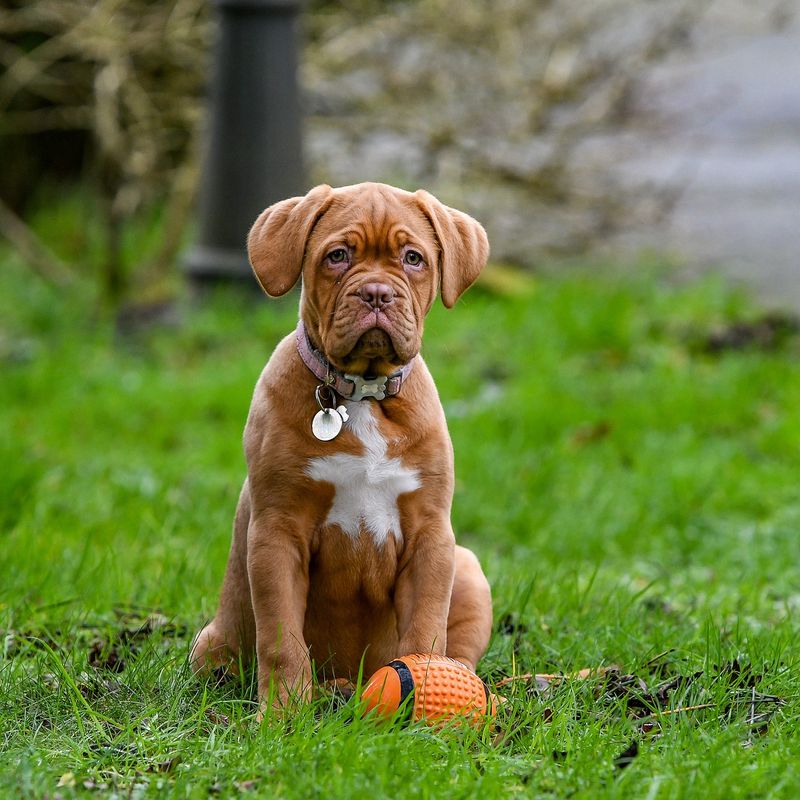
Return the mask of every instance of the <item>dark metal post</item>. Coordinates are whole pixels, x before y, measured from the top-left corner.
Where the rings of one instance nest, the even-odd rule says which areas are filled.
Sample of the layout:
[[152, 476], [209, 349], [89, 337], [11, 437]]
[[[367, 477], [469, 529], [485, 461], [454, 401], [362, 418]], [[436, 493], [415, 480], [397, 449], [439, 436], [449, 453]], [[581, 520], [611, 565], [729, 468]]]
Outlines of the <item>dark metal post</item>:
[[247, 257], [245, 243], [248, 230], [258, 214], [270, 203], [304, 192], [300, 114], [296, 77], [297, 55], [295, 27], [301, 4], [299, 0], [215, 0], [218, 22], [209, 118], [209, 132], [200, 193], [198, 240], [185, 259], [185, 271], [194, 283], [228, 280], [253, 280]]

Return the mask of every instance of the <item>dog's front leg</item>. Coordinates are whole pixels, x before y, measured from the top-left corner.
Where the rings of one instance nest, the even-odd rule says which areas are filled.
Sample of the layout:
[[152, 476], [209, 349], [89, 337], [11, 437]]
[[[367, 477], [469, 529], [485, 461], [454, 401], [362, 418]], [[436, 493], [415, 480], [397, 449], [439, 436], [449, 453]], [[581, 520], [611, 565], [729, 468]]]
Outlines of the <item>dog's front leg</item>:
[[409, 532], [406, 537], [406, 546], [396, 587], [395, 598], [399, 640], [399, 655], [414, 653], [430, 653], [445, 654], [447, 641], [447, 622], [455, 569], [455, 542], [449, 518], [445, 517], [440, 519], [420, 519], [420, 528]]
[[256, 631], [256, 648], [258, 667], [258, 691], [262, 715], [270, 701], [275, 709], [284, 708], [291, 699], [306, 699], [310, 696], [312, 675], [309, 655], [303, 632], [309, 581], [308, 569], [309, 551], [307, 538], [303, 535], [302, 524], [287, 514], [264, 512], [251, 518], [248, 534], [248, 570]]

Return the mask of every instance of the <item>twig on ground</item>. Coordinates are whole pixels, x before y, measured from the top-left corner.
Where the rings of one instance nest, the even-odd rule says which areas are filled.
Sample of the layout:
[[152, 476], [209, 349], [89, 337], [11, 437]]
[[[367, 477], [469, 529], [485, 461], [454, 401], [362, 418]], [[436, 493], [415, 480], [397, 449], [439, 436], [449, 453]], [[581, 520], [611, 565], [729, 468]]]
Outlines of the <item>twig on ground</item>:
[[637, 722], [643, 723], [661, 717], [694, 711], [707, 709], [717, 707], [719, 703], [704, 703], [691, 706], [686, 706], [673, 709], [668, 709], [663, 711], [655, 712], [645, 717], [640, 718]]
[[548, 683], [559, 682], [565, 680], [584, 680], [596, 676], [603, 676], [610, 672], [618, 671], [618, 667], [614, 666], [603, 667], [585, 668], [573, 673], [559, 674], [535, 673], [527, 673], [509, 676], [498, 681], [495, 685], [497, 689], [516, 682], [525, 682], [540, 681]]

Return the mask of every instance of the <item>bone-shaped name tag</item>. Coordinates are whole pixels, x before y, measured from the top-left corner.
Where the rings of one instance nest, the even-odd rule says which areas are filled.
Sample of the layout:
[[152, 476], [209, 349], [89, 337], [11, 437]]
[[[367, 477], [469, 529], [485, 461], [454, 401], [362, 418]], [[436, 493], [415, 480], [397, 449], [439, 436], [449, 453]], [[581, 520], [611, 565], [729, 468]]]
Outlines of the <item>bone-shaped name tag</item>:
[[366, 379], [361, 376], [346, 374], [345, 378], [353, 382], [354, 384], [353, 394], [348, 398], [349, 400], [358, 401], [368, 397], [378, 400], [383, 400], [386, 396], [385, 388], [386, 390], [387, 376]]

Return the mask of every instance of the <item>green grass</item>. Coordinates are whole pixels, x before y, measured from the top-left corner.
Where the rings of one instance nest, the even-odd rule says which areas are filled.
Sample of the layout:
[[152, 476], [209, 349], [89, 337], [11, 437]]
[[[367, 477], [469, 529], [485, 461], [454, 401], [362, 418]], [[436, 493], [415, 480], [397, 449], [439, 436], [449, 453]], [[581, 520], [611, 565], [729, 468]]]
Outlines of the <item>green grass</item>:
[[[0, 796], [228, 797], [453, 797], [697, 798], [796, 797], [800, 794], [798, 611], [800, 607], [800, 374], [798, 338], [788, 337], [771, 350], [749, 348], [710, 356], [701, 346], [708, 331], [760, 313], [747, 299], [714, 280], [681, 286], [658, 270], [542, 278], [522, 297], [499, 297], [473, 290], [452, 313], [436, 307], [427, 326], [424, 350], [448, 413], [458, 463], [454, 521], [460, 539], [478, 552], [492, 582], [498, 627], [479, 672], [495, 681], [513, 673], [556, 672], [613, 664], [645, 681], [647, 690], [677, 674], [686, 678], [656, 711], [702, 704], [708, 707], [640, 720], [652, 698], [614, 675], [560, 684], [539, 695], [524, 681], [501, 691], [509, 698], [496, 731], [379, 726], [323, 699], [283, 723], [255, 724], [252, 680], [215, 687], [192, 680], [185, 665], [190, 638], [214, 608], [228, 549], [230, 524], [244, 469], [240, 437], [254, 381], [277, 340], [294, 325], [296, 299], [260, 303], [223, 293], [180, 308], [180, 322], [120, 339], [84, 300], [47, 289], [4, 252], [0, 263]], [[749, 701], [765, 694], [784, 699], [765, 727], [748, 724], [764, 708]], [[613, 762], [635, 740], [639, 751], [624, 770]]]

